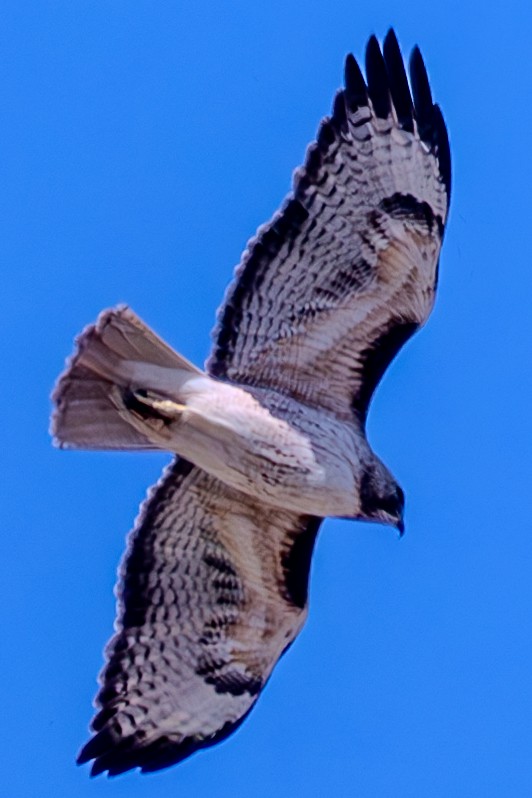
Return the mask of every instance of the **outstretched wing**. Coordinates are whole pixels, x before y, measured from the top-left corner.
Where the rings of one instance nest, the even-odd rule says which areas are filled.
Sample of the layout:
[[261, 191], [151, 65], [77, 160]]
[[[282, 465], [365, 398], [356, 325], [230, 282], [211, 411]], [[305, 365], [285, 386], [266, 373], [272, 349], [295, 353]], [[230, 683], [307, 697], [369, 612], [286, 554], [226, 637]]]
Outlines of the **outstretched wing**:
[[279, 657], [299, 632], [306, 616], [308, 573], [319, 520], [269, 509], [267, 513], [253, 500], [230, 489], [182, 459], [175, 460], [147, 500], [129, 540], [118, 587], [118, 631], [106, 647], [107, 662], [100, 676], [101, 688], [95, 700], [99, 710], [92, 722], [93, 736], [80, 753], [79, 763], [94, 759], [92, 775], [107, 770], [111, 776], [135, 767], [149, 772], [170, 765], [230, 734], [251, 710]]
[[437, 276], [437, 265], [448, 208], [450, 188], [450, 157], [446, 128], [438, 105], [434, 105], [423, 60], [417, 47], [411, 55], [410, 73], [413, 101], [395, 33], [387, 33], [382, 52], [374, 36], [369, 41], [366, 54], [366, 82], [352, 54], [346, 58], [345, 89], [336, 96], [332, 116], [322, 122], [316, 142], [308, 149], [304, 166], [295, 172], [293, 191], [278, 214], [250, 242], [219, 312], [208, 370], [219, 378], [272, 388], [349, 418], [354, 409], [364, 420], [371, 396], [385, 369], [402, 344], [428, 318], [433, 302]]

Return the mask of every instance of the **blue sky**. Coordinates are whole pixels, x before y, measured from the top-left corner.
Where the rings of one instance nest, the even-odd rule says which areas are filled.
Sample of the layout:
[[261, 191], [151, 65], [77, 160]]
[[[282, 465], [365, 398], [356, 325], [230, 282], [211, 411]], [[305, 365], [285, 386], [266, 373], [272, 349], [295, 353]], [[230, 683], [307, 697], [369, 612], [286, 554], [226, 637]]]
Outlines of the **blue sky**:
[[[2, 441], [1, 673], [3, 688], [0, 733], [3, 793], [10, 798], [92, 796], [292, 796], [526, 796], [532, 794], [531, 574], [532, 550], [530, 441], [532, 432], [530, 199], [532, 106], [531, 11], [527, 2], [323, 2], [98, 2], [1, 2], [0, 51], [0, 128], [3, 410]], [[428, 326], [408, 344], [387, 374], [370, 409], [369, 434], [374, 448], [398, 477], [407, 494], [406, 535], [400, 542], [389, 528], [337, 521], [325, 522], [312, 566], [310, 619], [300, 638], [280, 664], [252, 715], [230, 740], [161, 774], [92, 780], [73, 761], [86, 736], [103, 646], [113, 628], [115, 570], [139, 503], [167, 460], [166, 456], [58, 452], [48, 438], [49, 393], [77, 332], [104, 307], [125, 301], [186, 356], [200, 364], [207, 354], [214, 313], [247, 239], [275, 210], [290, 187], [290, 179], [342, 79], [343, 58], [350, 49], [359, 57], [370, 33], [383, 36], [392, 23], [406, 52], [419, 42], [450, 130], [454, 175], [451, 215], [442, 258], [438, 301]]]

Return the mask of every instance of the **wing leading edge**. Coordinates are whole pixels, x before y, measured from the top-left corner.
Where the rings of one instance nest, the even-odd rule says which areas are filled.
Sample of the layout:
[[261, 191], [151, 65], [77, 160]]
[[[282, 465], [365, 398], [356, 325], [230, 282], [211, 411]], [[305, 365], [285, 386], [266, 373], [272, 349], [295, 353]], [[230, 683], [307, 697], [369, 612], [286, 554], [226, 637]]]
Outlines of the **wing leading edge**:
[[117, 633], [108, 644], [96, 702], [98, 710], [91, 724], [95, 734], [79, 754], [79, 764], [93, 759], [92, 776], [106, 770], [113, 776], [135, 767], [147, 772], [174, 764], [199, 749], [214, 744], [235, 730], [251, 710], [277, 661], [298, 633], [306, 617], [308, 576], [319, 520], [269, 509], [267, 514], [247, 496], [236, 493], [184, 460], [177, 458], [148, 498], [131, 535], [119, 578]]
[[[324, 120], [294, 180], [293, 191], [278, 214], [250, 242], [220, 310], [208, 371], [219, 378], [278, 390], [351, 420], [354, 412], [364, 421], [371, 397], [390, 360], [430, 313], [436, 286], [438, 258], [447, 215], [450, 189], [450, 158], [446, 129], [439, 107], [433, 103], [425, 67], [417, 47], [411, 57], [409, 83], [395, 35], [390, 30], [381, 49], [373, 36], [367, 45], [365, 79], [352, 55], [345, 60], [345, 88], [337, 94], [331, 117]], [[251, 498], [230, 489], [186, 461], [177, 458], [149, 495], [129, 540], [119, 579], [117, 632], [108, 645], [92, 727], [94, 735], [80, 753], [79, 762], [94, 760], [92, 773], [118, 774], [136, 766], [147, 772], [165, 767], [229, 735], [250, 712], [278, 659], [297, 635], [306, 617], [309, 567], [320, 519], [263, 508]]]
[[275, 389], [348, 418], [354, 409], [364, 420], [371, 396], [388, 363], [411, 334], [426, 321], [432, 307], [437, 279], [437, 265], [449, 203], [451, 177], [449, 146], [445, 124], [439, 107], [433, 103], [427, 73], [418, 47], [410, 58], [410, 89], [396, 35], [390, 30], [381, 49], [373, 36], [366, 49], [366, 80], [352, 54], [345, 61], [345, 87], [335, 98], [332, 115], [321, 123], [316, 141], [307, 150], [304, 166], [295, 171], [292, 192], [277, 215], [250, 241], [219, 311], [212, 352], [206, 366], [215, 377]]

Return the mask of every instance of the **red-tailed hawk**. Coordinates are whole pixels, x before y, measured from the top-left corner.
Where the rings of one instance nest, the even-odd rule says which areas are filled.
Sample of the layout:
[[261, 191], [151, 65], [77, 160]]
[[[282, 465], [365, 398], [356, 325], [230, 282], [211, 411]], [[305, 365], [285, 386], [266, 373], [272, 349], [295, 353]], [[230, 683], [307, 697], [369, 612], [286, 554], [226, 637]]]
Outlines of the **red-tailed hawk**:
[[172, 764], [230, 734], [251, 710], [279, 657], [293, 641], [306, 619], [309, 564], [321, 518], [335, 516], [384, 522], [403, 530], [404, 493], [370, 447], [364, 431], [368, 405], [382, 374], [403, 343], [425, 322], [433, 306], [439, 256], [450, 194], [450, 155], [445, 125], [439, 107], [434, 104], [421, 54], [415, 47], [410, 60], [410, 88], [395, 34], [390, 30], [381, 49], [374, 36], [368, 41], [365, 80], [352, 54], [346, 57], [345, 88], [336, 95], [331, 116], [323, 120], [282, 208], [248, 245], [219, 313], [211, 356], [202, 372], [170, 348], [127, 307], [106, 311], [77, 339], [77, 347], [54, 391], [53, 435], [60, 447], [95, 449], [163, 449], [178, 455], [148, 496], [130, 536], [119, 576], [117, 632], [107, 646], [91, 737], [78, 761], [94, 760], [92, 774], [107, 770], [112, 775], [137, 767], [149, 772]]

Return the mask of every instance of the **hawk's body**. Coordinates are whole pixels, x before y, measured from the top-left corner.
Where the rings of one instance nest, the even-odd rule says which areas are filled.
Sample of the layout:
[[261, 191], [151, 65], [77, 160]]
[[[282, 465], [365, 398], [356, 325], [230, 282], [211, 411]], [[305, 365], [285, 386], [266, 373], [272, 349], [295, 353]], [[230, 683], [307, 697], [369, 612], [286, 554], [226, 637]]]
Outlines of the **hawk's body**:
[[296, 172], [293, 192], [278, 215], [249, 244], [219, 314], [214, 349], [203, 373], [165, 344], [126, 307], [106, 312], [78, 338], [78, 347], [55, 391], [54, 433], [60, 445], [73, 448], [164, 449], [179, 455], [150, 495], [131, 536], [120, 576], [117, 633], [108, 646], [93, 727], [96, 734], [81, 753], [81, 761], [95, 759], [93, 772], [118, 773], [136, 766], [148, 771], [168, 765], [228, 734], [247, 715], [277, 660], [305, 622], [309, 562], [321, 517], [336, 515], [390, 523], [402, 530], [403, 493], [365, 440], [365, 419], [373, 391], [397, 350], [428, 317], [434, 300], [438, 260], [449, 200], [450, 162], [445, 126], [439, 108], [433, 104], [422, 59], [416, 48], [411, 63], [412, 100], [395, 35], [389, 32], [382, 53], [374, 37], [368, 42], [365, 82], [352, 55], [346, 61], [346, 89], [337, 95], [332, 116], [324, 121], [303, 167]]

